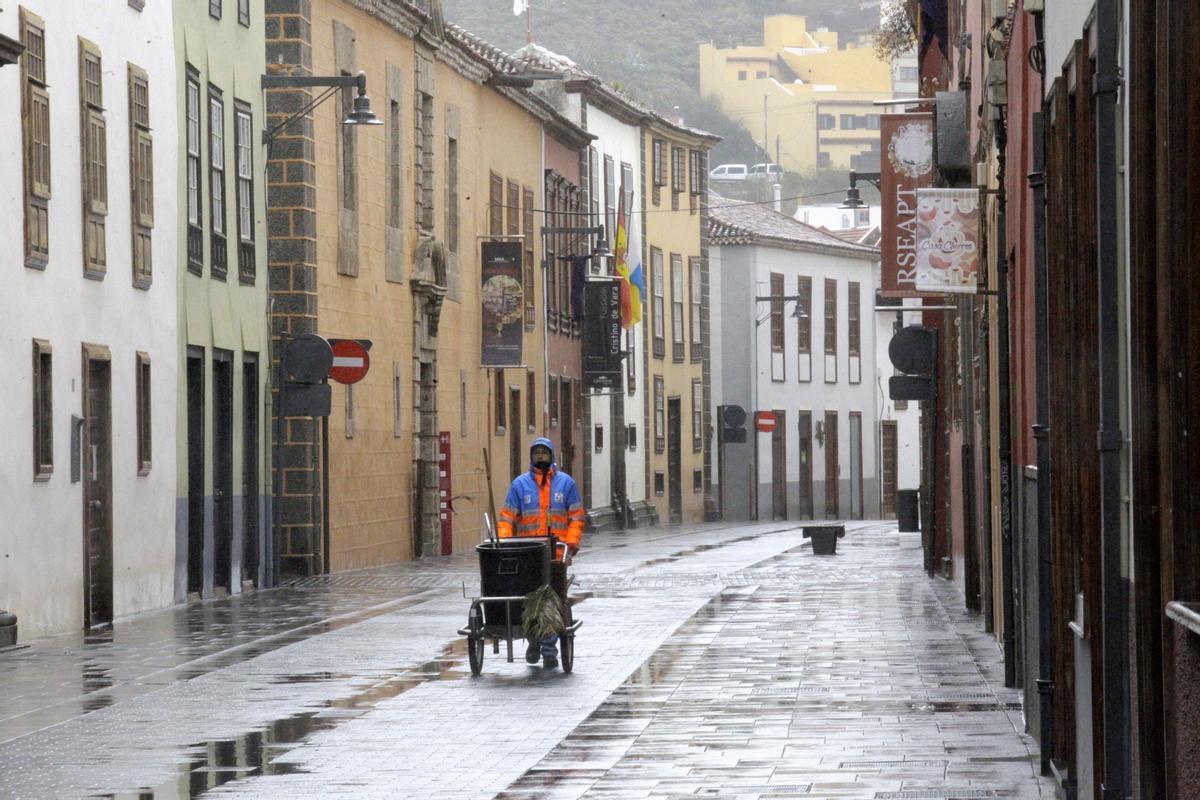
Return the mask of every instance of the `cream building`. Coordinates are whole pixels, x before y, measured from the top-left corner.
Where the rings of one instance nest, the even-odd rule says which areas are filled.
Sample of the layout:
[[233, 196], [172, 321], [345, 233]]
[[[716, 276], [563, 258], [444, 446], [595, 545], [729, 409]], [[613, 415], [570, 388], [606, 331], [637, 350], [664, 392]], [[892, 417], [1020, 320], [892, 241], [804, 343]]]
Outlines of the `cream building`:
[[839, 43], [838, 33], [822, 28], [810, 31], [803, 16], [777, 15], [764, 18], [763, 44], [721, 48], [709, 42], [699, 47], [700, 94], [717, 97], [725, 114], [744, 125], [760, 145], [789, 172], [807, 173], [824, 168], [875, 170], [878, 164], [880, 107], [873, 102], [893, 98], [893, 65], [879, 59], [869, 44]]
[[[545, 294], [536, 266], [541, 258], [547, 135], [578, 155], [590, 137], [532, 94], [495, 79], [498, 73], [514, 67], [499, 50], [443, 21], [439, 4], [358, 0], [274, 3], [279, 12], [278, 38], [267, 39], [269, 70], [284, 74], [367, 75], [369, 97], [382, 126], [343, 126], [351, 97], [326, 103], [275, 141], [270, 190], [272, 248], [271, 267], [276, 330], [372, 341], [370, 372], [355, 385], [333, 384], [332, 412], [319, 430], [306, 418], [289, 418], [281, 450], [280, 567], [293, 575], [345, 570], [464, 550], [480, 540], [482, 514], [501, 505], [514, 472], [528, 469], [528, 449], [533, 439], [549, 430], [549, 412], [566, 396], [573, 407], [580, 402], [568, 392], [549, 399], [543, 318]], [[481, 367], [480, 245], [484, 239], [520, 241], [525, 308], [523, 363], [516, 368]], [[303, 107], [304, 93], [272, 89], [273, 110]]]

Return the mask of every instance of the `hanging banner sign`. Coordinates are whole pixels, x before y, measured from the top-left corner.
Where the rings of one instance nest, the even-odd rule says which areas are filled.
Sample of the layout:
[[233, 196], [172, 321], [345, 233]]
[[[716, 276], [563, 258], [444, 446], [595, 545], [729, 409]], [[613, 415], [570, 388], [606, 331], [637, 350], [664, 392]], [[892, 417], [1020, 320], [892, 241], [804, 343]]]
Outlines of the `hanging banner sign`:
[[917, 272], [916, 287], [919, 292], [940, 293], [976, 293], [978, 289], [980, 226], [979, 189], [936, 189], [924, 188], [917, 191]]
[[880, 184], [882, 211], [881, 242], [881, 296], [886, 297], [913, 297], [921, 294], [917, 287], [917, 190], [931, 186], [934, 174], [933, 141], [933, 115], [929, 113], [907, 113], [903, 114], [886, 114], [881, 117], [881, 161]]
[[520, 241], [504, 242], [489, 241], [482, 243], [481, 296], [482, 331], [482, 365], [492, 367], [514, 367], [523, 365], [522, 349], [524, 300], [521, 280], [522, 254]]
[[582, 348], [582, 364], [584, 385], [588, 388], [611, 389], [621, 386], [622, 341], [620, 283], [612, 279], [587, 280], [584, 285], [584, 318]]

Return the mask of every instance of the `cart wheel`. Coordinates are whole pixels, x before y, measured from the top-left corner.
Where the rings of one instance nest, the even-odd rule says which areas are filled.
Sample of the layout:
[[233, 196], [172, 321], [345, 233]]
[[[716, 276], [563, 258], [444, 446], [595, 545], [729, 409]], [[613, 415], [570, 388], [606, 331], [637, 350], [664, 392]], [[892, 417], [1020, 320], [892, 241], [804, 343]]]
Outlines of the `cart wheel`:
[[470, 667], [472, 675], [477, 676], [481, 674], [484, 658], [485, 640], [481, 637], [468, 637], [468, 654]]

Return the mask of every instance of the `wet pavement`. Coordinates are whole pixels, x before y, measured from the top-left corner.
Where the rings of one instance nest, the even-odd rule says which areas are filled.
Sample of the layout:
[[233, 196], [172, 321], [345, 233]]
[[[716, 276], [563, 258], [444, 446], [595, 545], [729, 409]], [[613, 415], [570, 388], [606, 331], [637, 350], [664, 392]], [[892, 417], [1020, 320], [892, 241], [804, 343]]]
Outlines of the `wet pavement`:
[[1036, 777], [1036, 746], [1023, 733], [1019, 693], [1004, 687], [997, 643], [965, 611], [952, 585], [923, 576], [917, 534], [897, 534], [894, 524], [850, 523], [836, 557], [814, 556], [794, 522], [745, 525], [678, 526], [594, 536], [576, 564], [579, 630], [573, 675], [525, 665], [520, 642], [512, 665], [487, 647], [482, 676], [470, 677], [464, 642], [456, 636], [478, 582], [473, 554], [302, 581], [286, 588], [164, 611], [120, 622], [106, 636], [48, 638], [0, 655], [0, 797], [61, 798], [327, 797], [448, 798], [915, 798], [1052, 797], [1051, 783]]

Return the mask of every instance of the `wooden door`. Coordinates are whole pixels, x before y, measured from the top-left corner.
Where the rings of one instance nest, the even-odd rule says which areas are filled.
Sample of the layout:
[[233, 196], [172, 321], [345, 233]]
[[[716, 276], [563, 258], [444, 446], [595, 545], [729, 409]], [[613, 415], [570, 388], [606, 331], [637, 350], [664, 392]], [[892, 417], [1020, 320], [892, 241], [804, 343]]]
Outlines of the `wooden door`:
[[571, 393], [573, 382], [567, 379], [562, 379], [559, 384], [560, 396], [559, 406], [560, 420], [560, 440], [556, 457], [562, 471], [570, 475], [574, 474], [573, 463], [574, 450], [573, 427], [573, 406]]
[[518, 388], [510, 388], [509, 406], [510, 476], [514, 478], [529, 468], [528, 454], [523, 452], [522, 442], [523, 444], [521, 413], [521, 393]]
[[203, 349], [188, 348], [186, 373], [187, 393], [187, 498], [187, 592], [200, 594], [203, 590], [204, 558], [205, 444], [205, 382]]
[[814, 513], [812, 469], [812, 424], [811, 411], [799, 411], [798, 416], [798, 460], [799, 472], [798, 479], [799, 505], [798, 512], [801, 519], [813, 519]]
[[257, 357], [252, 354], [244, 354], [243, 359], [242, 403], [243, 419], [242, 483], [243, 511], [242, 565], [241, 576], [243, 581], [250, 580], [259, 586], [260, 521], [259, 488], [259, 397]]
[[786, 438], [786, 415], [784, 410], [774, 410], [776, 422], [772, 434], [772, 489], [773, 519], [785, 521], [788, 517], [787, 499]]
[[113, 616], [113, 555], [111, 389], [111, 363], [107, 349], [85, 345], [83, 353], [83, 393], [85, 422], [82, 443], [82, 454], [84, 485], [84, 623], [87, 628], [111, 623]]
[[669, 515], [670, 523], [682, 522], [682, 473], [681, 428], [681, 401], [679, 397], [668, 399], [668, 431], [667, 429]]
[[231, 589], [232, 571], [233, 505], [233, 388], [232, 355], [229, 351], [214, 351], [213, 363], [213, 531], [214, 551], [213, 588]]
[[850, 445], [850, 515], [852, 519], [862, 519], [864, 515], [864, 504], [862, 432], [862, 417], [861, 412], [850, 412], [849, 421]]
[[896, 501], [896, 495], [898, 480], [898, 430], [896, 421], [883, 421], [881, 433], [882, 481], [881, 513], [882, 517], [888, 519], [895, 518], [897, 514]]
[[826, 411], [825, 416], [824, 428], [825, 442], [825, 514], [827, 519], [838, 519], [840, 503], [839, 496], [839, 471], [838, 434], [838, 413]]

